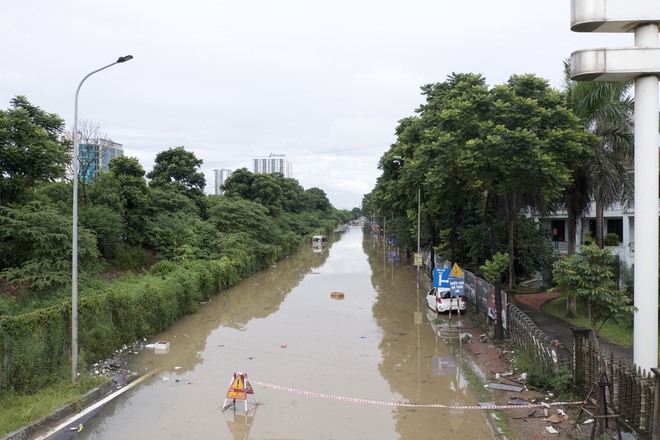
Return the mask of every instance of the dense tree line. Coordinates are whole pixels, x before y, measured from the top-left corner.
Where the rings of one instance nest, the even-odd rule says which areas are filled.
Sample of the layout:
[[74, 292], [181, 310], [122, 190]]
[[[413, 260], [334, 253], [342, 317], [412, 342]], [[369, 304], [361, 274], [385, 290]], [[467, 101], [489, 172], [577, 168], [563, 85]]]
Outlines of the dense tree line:
[[562, 210], [569, 211], [569, 235], [575, 233], [575, 219], [585, 214], [589, 201], [596, 200], [601, 208], [626, 199], [630, 188], [630, 181], [624, 165], [631, 152], [631, 101], [627, 95], [628, 85], [605, 83], [574, 83], [567, 77], [565, 90], [552, 89], [546, 81], [533, 75], [513, 75], [504, 85], [488, 86], [483, 76], [476, 74], [451, 74], [445, 82], [425, 85], [421, 88], [425, 101], [416, 111], [416, 115], [402, 119], [396, 129], [396, 141], [380, 159], [379, 166], [382, 172], [373, 191], [363, 198], [363, 211], [386, 225], [387, 233], [396, 237], [401, 245], [411, 251], [416, 249], [418, 202], [421, 207], [421, 246], [449, 261], [476, 270], [499, 253], [509, 256], [508, 270], [503, 278], [512, 286], [517, 278], [529, 276], [545, 267], [549, 268], [553, 258], [549, 230], [533, 219], [538, 216]]
[[[307, 237], [334, 227], [338, 222], [351, 220], [357, 213], [336, 210], [320, 188], [304, 189], [296, 180], [278, 175], [254, 174], [245, 169], [237, 170], [225, 185], [226, 196], [204, 195], [205, 177], [199, 170], [203, 161], [181, 146], [161, 151], [156, 157], [153, 169], [147, 173], [136, 158], [123, 156], [111, 160], [107, 171], [98, 174], [85, 183], [79, 203], [79, 258], [81, 274], [81, 290], [114, 274], [146, 269], [159, 260], [175, 263], [238, 257], [248, 249], [258, 255], [258, 266], [266, 265], [296, 250]], [[72, 208], [71, 173], [65, 174], [72, 161], [72, 146], [62, 119], [33, 105], [23, 96], [12, 99], [9, 110], [0, 112], [0, 316], [66, 299], [70, 296]]]

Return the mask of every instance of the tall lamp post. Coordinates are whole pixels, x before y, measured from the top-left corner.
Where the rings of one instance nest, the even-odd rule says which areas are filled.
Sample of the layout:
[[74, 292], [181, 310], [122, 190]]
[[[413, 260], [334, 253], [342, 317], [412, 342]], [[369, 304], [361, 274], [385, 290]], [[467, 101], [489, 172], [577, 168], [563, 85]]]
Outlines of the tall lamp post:
[[76, 385], [78, 372], [78, 283], [78, 183], [79, 175], [78, 120], [78, 98], [81, 87], [87, 78], [96, 73], [117, 64], [125, 62], [133, 59], [133, 55], [127, 55], [117, 59], [117, 61], [93, 71], [85, 76], [80, 82], [76, 90], [75, 96], [74, 115], [74, 121], [72, 137], [74, 153], [73, 154], [73, 192], [72, 223], [72, 322], [71, 351], [72, 373], [72, 383]]

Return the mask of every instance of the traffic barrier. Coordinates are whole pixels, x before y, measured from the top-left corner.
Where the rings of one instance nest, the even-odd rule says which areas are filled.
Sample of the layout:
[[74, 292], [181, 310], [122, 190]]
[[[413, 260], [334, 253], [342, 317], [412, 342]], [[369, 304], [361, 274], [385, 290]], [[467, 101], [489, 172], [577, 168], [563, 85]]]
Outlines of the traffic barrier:
[[311, 397], [315, 397], [363, 404], [396, 407], [429, 408], [442, 408], [464, 410], [491, 410], [508, 409], [531, 408], [548, 408], [554, 406], [583, 405], [586, 401], [572, 402], [532, 403], [525, 405], [468, 405], [462, 406], [438, 404], [418, 404], [398, 402], [390, 402], [348, 397], [308, 391], [266, 383], [254, 380], [251, 380], [252, 383], [263, 387]]

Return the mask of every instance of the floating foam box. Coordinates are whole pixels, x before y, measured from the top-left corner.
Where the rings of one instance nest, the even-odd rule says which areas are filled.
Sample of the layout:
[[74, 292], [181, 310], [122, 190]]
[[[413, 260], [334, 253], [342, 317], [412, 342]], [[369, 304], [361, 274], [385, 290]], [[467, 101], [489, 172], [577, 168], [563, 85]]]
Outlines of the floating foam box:
[[331, 297], [332, 299], [336, 299], [341, 300], [339, 299], [344, 299], [344, 293], [342, 292], [331, 292]]
[[170, 347], [170, 342], [168, 341], [157, 341], [154, 345], [154, 349], [159, 350], [168, 350]]

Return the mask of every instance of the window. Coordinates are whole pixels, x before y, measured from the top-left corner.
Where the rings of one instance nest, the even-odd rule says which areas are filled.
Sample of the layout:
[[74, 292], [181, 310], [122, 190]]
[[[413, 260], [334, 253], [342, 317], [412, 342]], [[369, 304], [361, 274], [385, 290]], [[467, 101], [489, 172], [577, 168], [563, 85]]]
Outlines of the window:
[[619, 242], [623, 242], [623, 220], [619, 218], [612, 218], [606, 220], [607, 233], [616, 233], [619, 239]]
[[551, 220], [552, 237], [553, 241], [561, 241], [561, 242], [565, 241], [565, 220]]

